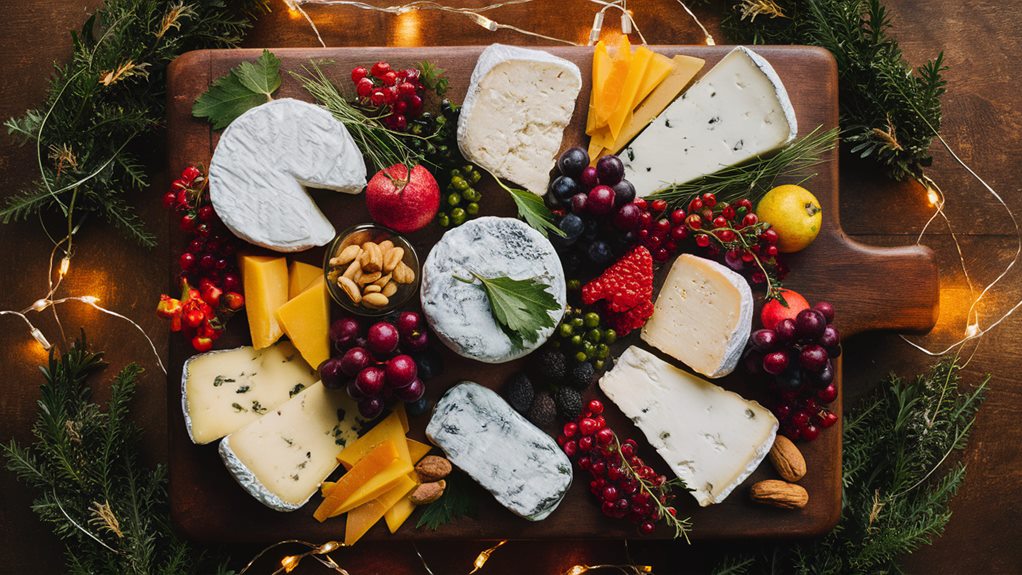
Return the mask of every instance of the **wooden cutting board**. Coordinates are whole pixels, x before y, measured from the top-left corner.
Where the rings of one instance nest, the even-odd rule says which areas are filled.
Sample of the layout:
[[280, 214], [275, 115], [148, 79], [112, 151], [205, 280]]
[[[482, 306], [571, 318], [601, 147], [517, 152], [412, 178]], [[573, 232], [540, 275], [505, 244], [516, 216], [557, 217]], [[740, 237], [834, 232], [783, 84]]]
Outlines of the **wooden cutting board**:
[[[928, 331], [937, 318], [938, 280], [933, 254], [926, 247], [878, 248], [861, 245], [844, 235], [838, 219], [838, 154], [833, 152], [807, 185], [822, 202], [824, 223], [819, 239], [809, 248], [786, 259], [792, 270], [785, 284], [813, 301], [827, 299], [837, 308], [836, 324], [845, 338], [866, 330]], [[261, 542], [295, 538], [317, 541], [342, 537], [343, 521], [333, 520], [321, 525], [312, 518], [315, 502], [293, 513], [278, 513], [262, 506], [237, 486], [222, 465], [215, 445], [195, 446], [188, 439], [181, 411], [180, 377], [183, 361], [194, 352], [182, 338], [172, 336], [168, 384], [170, 499], [174, 524], [191, 538], [211, 542]], [[722, 504], [700, 509], [687, 494], [678, 496], [679, 515], [692, 517], [695, 539], [810, 536], [830, 530], [840, 516], [841, 428], [840, 422], [809, 444], [800, 444], [808, 463], [808, 474], [801, 482], [811, 497], [806, 509], [785, 511], [754, 505], [748, 500], [747, 489], [755, 481], [777, 476], [766, 462]], [[638, 536], [630, 523], [604, 518], [588, 490], [589, 474], [576, 470], [575, 482], [562, 504], [546, 521], [534, 523], [515, 517], [481, 491], [476, 517], [460, 519], [435, 531], [415, 529], [416, 514], [393, 536], [381, 522], [366, 537], [382, 540], [600, 538], [615, 539]], [[179, 58], [169, 67], [168, 126], [171, 171], [199, 163], [207, 165], [218, 137], [208, 124], [190, 116], [193, 102], [210, 84], [240, 62], [257, 58], [259, 50], [194, 51]], [[310, 99], [286, 72], [298, 70], [311, 59], [325, 60], [324, 71], [349, 94], [351, 67], [383, 60], [403, 69], [426, 59], [445, 69], [450, 80], [450, 98], [460, 103], [481, 47], [277, 49], [285, 75], [279, 96]], [[820, 125], [827, 129], [838, 125], [837, 69], [828, 51], [806, 47], [760, 47], [755, 49], [771, 62], [785, 84], [795, 108], [801, 136]], [[427, 395], [434, 400], [453, 383], [466, 378], [497, 389], [522, 361], [495, 366], [464, 360], [445, 350], [446, 372], [427, 383]], [[588, 98], [592, 48], [548, 48], [550, 52], [579, 64], [585, 84], [562, 146], [585, 144], [584, 121]], [[313, 197], [338, 230], [369, 219], [362, 197], [313, 190]], [[640, 443], [640, 455], [661, 473], [671, 472], [626, 418], [610, 406], [607, 419], [622, 437], [635, 437]], [[729, 47], [658, 46], [653, 49], [667, 55], [684, 54], [707, 59], [706, 71], [729, 51]], [[483, 188], [482, 215], [511, 215], [516, 212], [510, 199], [492, 184]], [[738, 374], [717, 382], [748, 397], [763, 400], [762, 384]], [[227, 348], [250, 343], [244, 317], [238, 317], [216, 347]], [[423, 258], [442, 233], [438, 226], [432, 226], [409, 237]], [[294, 257], [318, 265], [322, 263], [322, 249], [313, 249]], [[427, 417], [413, 418], [411, 437], [422, 440]], [[172, 220], [172, 253], [177, 253], [183, 240]], [[638, 339], [638, 332], [616, 345], [615, 355]], [[169, 262], [170, 288], [176, 284], [177, 258]], [[672, 535], [662, 527], [653, 537], [667, 538]], [[841, 364], [838, 360], [836, 382], [841, 390]], [[841, 396], [830, 408], [841, 413]]]

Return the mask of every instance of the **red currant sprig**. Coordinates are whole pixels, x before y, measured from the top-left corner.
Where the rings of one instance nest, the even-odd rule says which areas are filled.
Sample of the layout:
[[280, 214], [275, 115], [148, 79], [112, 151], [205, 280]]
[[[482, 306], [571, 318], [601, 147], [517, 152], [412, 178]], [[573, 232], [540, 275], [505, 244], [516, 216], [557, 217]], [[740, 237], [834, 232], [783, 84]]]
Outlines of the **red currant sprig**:
[[407, 129], [409, 121], [422, 115], [426, 87], [421, 78], [420, 70], [413, 68], [402, 70], [393, 70], [388, 62], [379, 61], [370, 67], [358, 66], [351, 70], [351, 79], [355, 86], [358, 101], [364, 106], [372, 108], [386, 110], [387, 114], [381, 119], [385, 126], [396, 131], [403, 131]]

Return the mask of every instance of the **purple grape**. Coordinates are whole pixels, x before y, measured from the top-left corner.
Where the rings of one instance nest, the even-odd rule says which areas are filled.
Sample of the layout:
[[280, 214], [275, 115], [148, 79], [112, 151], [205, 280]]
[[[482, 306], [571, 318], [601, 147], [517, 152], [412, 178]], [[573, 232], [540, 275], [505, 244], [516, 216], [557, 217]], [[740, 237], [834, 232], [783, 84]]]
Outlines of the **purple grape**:
[[624, 178], [621, 181], [611, 186], [615, 193], [615, 205], [619, 207], [632, 202], [636, 196], [636, 191], [633, 184]]
[[592, 166], [587, 166], [582, 172], [579, 181], [587, 190], [599, 184], [599, 181], [596, 168]]
[[380, 398], [373, 397], [371, 398], [364, 398], [358, 401], [358, 406], [359, 412], [362, 418], [369, 420], [375, 419], [381, 415], [385, 406], [384, 401]]
[[617, 156], [609, 155], [601, 158], [597, 161], [596, 168], [597, 176], [600, 183], [606, 185], [611, 186], [621, 181], [624, 175], [624, 167], [622, 162]]
[[840, 336], [838, 330], [829, 324], [824, 330], [819, 339], [819, 343], [824, 347], [829, 349], [838, 347], [840, 344]]
[[342, 361], [337, 358], [331, 358], [324, 361], [319, 367], [319, 374], [324, 386], [329, 389], [341, 389], [345, 384], [346, 379]]
[[364, 348], [358, 347], [352, 347], [346, 351], [339, 361], [341, 371], [346, 375], [350, 377], [355, 377], [364, 369], [369, 366], [371, 359], [370, 355]]
[[578, 181], [567, 176], [559, 176], [552, 181], [547, 194], [551, 195], [561, 202], [566, 204], [576, 194], [582, 191]]
[[422, 325], [422, 317], [419, 313], [411, 311], [405, 311], [400, 314], [395, 322], [395, 326], [401, 336], [407, 336], [421, 329]]
[[827, 352], [822, 346], [815, 344], [811, 344], [803, 347], [800, 354], [800, 366], [807, 371], [814, 373], [820, 373], [829, 361]]
[[589, 190], [588, 195], [587, 208], [593, 215], [602, 215], [610, 213], [614, 206], [614, 193], [613, 189], [606, 185], [599, 185]]
[[637, 205], [633, 203], [626, 203], [620, 207], [614, 215], [613, 219], [613, 223], [615, 227], [622, 231], [629, 231], [634, 229], [640, 224], [640, 219], [641, 211]]
[[357, 401], [365, 397], [359, 390], [354, 379], [348, 381], [346, 385], [346, 389], [347, 393], [353, 400]]
[[405, 352], [406, 351], [411, 352], [424, 350], [428, 346], [429, 338], [426, 330], [422, 330], [416, 334], [402, 339]]
[[736, 271], [742, 271], [745, 267], [745, 263], [741, 258], [741, 252], [737, 249], [729, 249], [725, 254], [725, 262], [727, 266]]
[[834, 376], [834, 371], [832, 362], [828, 359], [819, 373], [813, 374], [815, 379], [818, 384], [818, 387], [822, 388], [826, 388], [833, 382]]
[[579, 177], [584, 169], [588, 166], [590, 159], [586, 150], [577, 146], [569, 149], [562, 153], [557, 162], [558, 169], [561, 174], [572, 177]]
[[833, 322], [835, 315], [835, 311], [833, 306], [829, 302], [821, 301], [813, 305], [812, 309], [819, 311], [823, 314], [828, 324]]
[[772, 351], [776, 348], [779, 342], [777, 334], [774, 330], [766, 329], [759, 329], [751, 333], [750, 339], [750, 343], [755, 350], [765, 353]]
[[369, 328], [367, 340], [368, 349], [375, 354], [382, 355], [388, 354], [392, 352], [397, 348], [399, 341], [399, 334], [397, 329], [390, 323], [381, 321], [373, 325]]
[[342, 351], [352, 346], [361, 333], [361, 326], [356, 319], [348, 317], [336, 319], [329, 328], [329, 339], [338, 351]]
[[588, 195], [585, 193], [578, 193], [571, 198], [571, 209], [574, 214], [585, 214], [588, 202]]
[[774, 329], [779, 339], [779, 343], [784, 344], [792, 342], [795, 340], [796, 332], [796, 324], [792, 319], [787, 318], [777, 323]]
[[757, 352], [752, 352], [747, 354], [744, 360], [745, 367], [748, 372], [753, 375], [757, 375], [763, 372], [763, 355]]
[[773, 375], [777, 375], [782, 373], [788, 368], [789, 360], [787, 353], [782, 351], [777, 351], [766, 354], [763, 358], [762, 366], [764, 371]]
[[808, 341], [814, 341], [821, 337], [827, 325], [824, 315], [820, 312], [812, 309], [803, 310], [795, 317], [795, 330], [796, 336], [800, 339]]
[[388, 361], [385, 367], [386, 384], [391, 387], [400, 388], [409, 385], [417, 379], [417, 365], [412, 357], [408, 355], [398, 355]]
[[425, 387], [421, 379], [415, 378], [407, 386], [396, 388], [394, 392], [395, 397], [400, 400], [407, 403], [412, 403], [417, 401], [424, 395]]

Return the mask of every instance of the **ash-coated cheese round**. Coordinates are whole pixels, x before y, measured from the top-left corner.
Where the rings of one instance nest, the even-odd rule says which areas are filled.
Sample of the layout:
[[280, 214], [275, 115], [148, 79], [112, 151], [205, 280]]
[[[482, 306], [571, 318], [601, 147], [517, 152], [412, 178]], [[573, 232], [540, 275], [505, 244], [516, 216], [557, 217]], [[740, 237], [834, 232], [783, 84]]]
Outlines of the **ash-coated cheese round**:
[[209, 170], [210, 197], [215, 211], [233, 233], [247, 242], [280, 252], [295, 252], [326, 244], [333, 239], [336, 230], [310, 197], [304, 186], [327, 189], [352, 194], [358, 194], [366, 185], [366, 168], [361, 154], [344, 125], [322, 107], [285, 97], [250, 109], [233, 121], [223, 133], [214, 151]]
[[485, 277], [505, 276], [517, 280], [533, 278], [547, 285], [559, 306], [557, 310], [549, 312], [555, 326], [560, 321], [566, 302], [564, 271], [558, 257], [549, 241], [524, 222], [513, 218], [483, 217], [468, 222], [447, 232], [433, 248], [423, 265], [421, 284], [421, 301], [424, 314], [431, 328], [446, 345], [460, 355], [486, 363], [503, 363], [526, 355], [544, 343], [554, 331], [553, 325], [540, 331], [535, 341], [524, 340], [521, 346], [516, 345], [505, 333], [493, 317], [488, 299], [483, 288], [478, 282], [471, 284], [460, 281], [454, 277], [471, 278], [472, 273]]

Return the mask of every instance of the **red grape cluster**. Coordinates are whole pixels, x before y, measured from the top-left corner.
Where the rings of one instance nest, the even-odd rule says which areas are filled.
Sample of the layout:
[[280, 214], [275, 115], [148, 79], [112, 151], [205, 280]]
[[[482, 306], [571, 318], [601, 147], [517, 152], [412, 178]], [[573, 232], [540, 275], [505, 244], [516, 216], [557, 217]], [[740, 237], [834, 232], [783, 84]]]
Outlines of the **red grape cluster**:
[[[422, 402], [425, 389], [423, 379], [436, 375], [438, 368], [433, 357], [425, 353], [429, 340], [421, 315], [415, 312], [402, 312], [392, 321], [378, 321], [367, 328], [355, 318], [347, 317], [333, 321], [329, 331], [330, 340], [341, 355], [327, 360], [318, 367], [324, 386], [333, 389], [346, 388], [349, 395], [357, 401], [360, 414], [367, 419], [374, 419], [382, 413], [387, 403], [395, 399], [412, 405]], [[418, 354], [418, 360], [412, 357], [411, 353]]]
[[421, 80], [421, 73], [419, 69], [393, 70], [388, 62], [379, 61], [370, 67], [358, 66], [352, 69], [351, 76], [360, 103], [373, 108], [384, 109], [389, 112], [382, 120], [385, 126], [393, 130], [402, 131], [406, 130], [409, 122], [422, 114], [425, 91], [425, 86]]
[[674, 497], [672, 490], [675, 483], [658, 474], [637, 455], [637, 443], [631, 439], [620, 442], [614, 431], [607, 426], [602, 414], [605, 409], [599, 400], [590, 400], [585, 411], [576, 421], [566, 423], [557, 440], [565, 454], [591, 475], [590, 491], [600, 501], [603, 514], [614, 519], [627, 519], [638, 526], [639, 533], [648, 535], [656, 530], [656, 521], [663, 519], [681, 535], [687, 524], [677, 519], [675, 507], [669, 506]]
[[222, 334], [228, 319], [243, 306], [242, 285], [234, 256], [237, 249], [237, 240], [231, 235], [213, 209], [207, 191], [208, 180], [196, 166], [188, 166], [182, 172], [179, 178], [173, 181], [170, 190], [163, 196], [163, 205], [180, 216], [179, 227], [185, 234], [186, 250], [178, 257], [182, 295], [180, 300], [163, 295], [157, 309], [158, 316], [171, 320], [171, 331], [184, 331], [197, 351], [208, 351], [212, 346], [212, 342]]
[[773, 377], [772, 387], [779, 397], [773, 410], [781, 423], [781, 432], [793, 440], [813, 441], [823, 428], [828, 428], [837, 422], [838, 416], [825, 407], [837, 398], [837, 390], [834, 384], [834, 368], [832, 360], [841, 354], [839, 331], [832, 325], [835, 310], [828, 302], [819, 302], [813, 308], [800, 311], [795, 317], [781, 320], [771, 329], [760, 329], [753, 332], [750, 337], [746, 366], [750, 371], [767, 373]]

